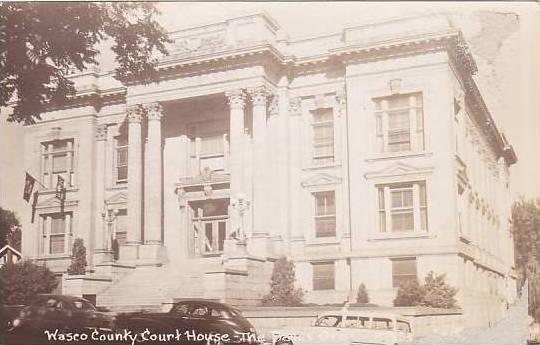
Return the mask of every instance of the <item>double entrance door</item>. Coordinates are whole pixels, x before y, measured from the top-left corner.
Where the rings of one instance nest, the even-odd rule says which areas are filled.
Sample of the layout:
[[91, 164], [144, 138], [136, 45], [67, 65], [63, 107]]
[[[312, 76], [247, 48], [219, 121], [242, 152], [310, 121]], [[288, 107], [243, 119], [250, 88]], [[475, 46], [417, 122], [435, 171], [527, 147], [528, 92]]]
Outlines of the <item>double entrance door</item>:
[[228, 211], [229, 199], [208, 199], [210, 200], [193, 201], [189, 203], [191, 215], [191, 236], [190, 241], [191, 247], [191, 251], [194, 256], [213, 256], [223, 254], [224, 242], [227, 237], [228, 219], [229, 221]]

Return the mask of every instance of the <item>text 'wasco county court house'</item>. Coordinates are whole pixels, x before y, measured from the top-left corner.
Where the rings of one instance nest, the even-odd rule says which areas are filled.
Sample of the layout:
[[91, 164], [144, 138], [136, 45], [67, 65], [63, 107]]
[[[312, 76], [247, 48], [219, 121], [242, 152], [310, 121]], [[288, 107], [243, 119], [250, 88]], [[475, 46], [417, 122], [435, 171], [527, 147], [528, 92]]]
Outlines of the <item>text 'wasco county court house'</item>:
[[[67, 271], [74, 239], [82, 238], [87, 249], [88, 273], [84, 276], [65, 276], [62, 288], [64, 293], [96, 296], [98, 305], [158, 305], [184, 296], [217, 299], [236, 305], [254, 305], [268, 290], [274, 260], [284, 254], [295, 262], [297, 286], [306, 290], [305, 302], [340, 303], [355, 295], [360, 283], [366, 284], [372, 303], [391, 306], [399, 283], [410, 280], [423, 280], [428, 271], [446, 274], [446, 282], [458, 288], [458, 303], [468, 314], [496, 319], [515, 296], [514, 256], [509, 225], [509, 166], [516, 162], [516, 154], [496, 126], [472, 76], [478, 71], [461, 33], [445, 16], [410, 18], [349, 27], [335, 33], [302, 39], [289, 38], [272, 18], [262, 13], [169, 33], [174, 42], [159, 63], [160, 82], [146, 85], [136, 80], [117, 82], [110, 71], [93, 71], [72, 75], [79, 93], [69, 103], [44, 113], [41, 122], [25, 127], [25, 168], [43, 183], [36, 206], [34, 222], [24, 221], [23, 254], [60, 273]], [[64, 202], [55, 197], [58, 175], [65, 179], [66, 193]]]

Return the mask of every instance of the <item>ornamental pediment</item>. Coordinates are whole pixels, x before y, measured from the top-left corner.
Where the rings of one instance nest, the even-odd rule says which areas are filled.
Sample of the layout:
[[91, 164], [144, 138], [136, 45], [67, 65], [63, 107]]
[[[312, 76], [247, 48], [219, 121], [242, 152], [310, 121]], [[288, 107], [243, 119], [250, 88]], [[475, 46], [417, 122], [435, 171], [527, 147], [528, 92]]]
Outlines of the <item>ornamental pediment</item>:
[[[37, 203], [36, 207], [37, 209], [50, 208], [59, 208], [62, 206], [62, 202], [55, 196], [49, 198]], [[65, 200], [63, 204], [64, 207], [69, 206], [73, 206], [77, 204], [77, 201], [71, 200]]]
[[127, 203], [127, 193], [123, 192], [120, 192], [113, 195], [105, 201], [107, 205], [108, 204], [123, 204]]
[[434, 167], [428, 166], [419, 166], [405, 163], [401, 162], [397, 162], [389, 165], [379, 170], [366, 172], [364, 176], [368, 179], [372, 178], [383, 177], [388, 177], [404, 175], [424, 174], [432, 171]]
[[319, 173], [301, 182], [302, 187], [311, 187], [325, 185], [331, 185], [340, 184], [342, 180], [340, 177], [339, 177], [324, 173]]

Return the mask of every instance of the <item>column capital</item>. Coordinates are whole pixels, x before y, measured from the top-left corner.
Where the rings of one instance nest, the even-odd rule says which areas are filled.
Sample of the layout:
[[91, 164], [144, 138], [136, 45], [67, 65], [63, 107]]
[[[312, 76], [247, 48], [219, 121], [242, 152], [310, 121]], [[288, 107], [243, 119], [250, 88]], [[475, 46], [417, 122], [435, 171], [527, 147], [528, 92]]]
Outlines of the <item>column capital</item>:
[[133, 105], [128, 107], [127, 110], [127, 114], [128, 122], [131, 123], [140, 123], [142, 120], [143, 114], [143, 110], [142, 105], [138, 104], [137, 105]]
[[163, 115], [163, 108], [161, 104], [157, 102], [154, 103], [151, 103], [146, 106], [146, 111], [147, 117], [149, 121], [155, 120], [160, 121]]
[[104, 125], [99, 125], [96, 127], [96, 131], [95, 135], [96, 141], [106, 141], [107, 139], [107, 126], [103, 124]]
[[258, 87], [254, 87], [247, 90], [251, 98], [252, 102], [254, 106], [261, 106], [266, 105], [266, 100], [269, 93], [268, 89], [264, 86], [256, 86]]
[[231, 109], [235, 108], [239, 108], [243, 109], [245, 105], [245, 94], [243, 89], [236, 89], [234, 90], [230, 90], [225, 93], [226, 97], [228, 98], [228, 102]]
[[290, 98], [289, 101], [289, 114], [292, 116], [297, 115], [301, 115], [301, 99], [298, 97], [294, 97], [296, 98]]

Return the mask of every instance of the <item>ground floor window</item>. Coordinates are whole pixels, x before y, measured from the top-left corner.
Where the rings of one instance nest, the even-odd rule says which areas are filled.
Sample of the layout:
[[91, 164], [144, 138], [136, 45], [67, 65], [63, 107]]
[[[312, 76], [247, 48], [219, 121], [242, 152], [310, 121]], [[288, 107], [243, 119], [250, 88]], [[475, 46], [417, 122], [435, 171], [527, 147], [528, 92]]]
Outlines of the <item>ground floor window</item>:
[[315, 263], [312, 263], [313, 267], [313, 290], [331, 290], [335, 289], [335, 268], [334, 262], [319, 262]]
[[72, 212], [62, 212], [60, 213], [47, 214], [41, 216], [42, 228], [42, 240], [41, 244], [43, 253], [47, 255], [56, 255], [69, 253], [70, 249], [70, 241]]
[[393, 287], [398, 287], [406, 283], [410, 282], [417, 281], [417, 271], [416, 258], [401, 258], [397, 259], [392, 259], [392, 273]]

